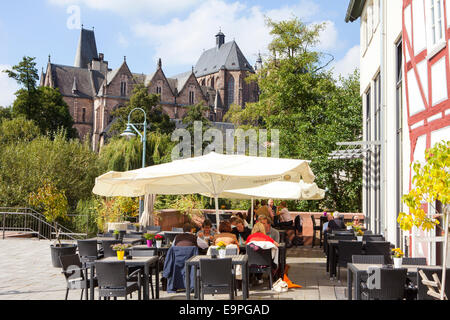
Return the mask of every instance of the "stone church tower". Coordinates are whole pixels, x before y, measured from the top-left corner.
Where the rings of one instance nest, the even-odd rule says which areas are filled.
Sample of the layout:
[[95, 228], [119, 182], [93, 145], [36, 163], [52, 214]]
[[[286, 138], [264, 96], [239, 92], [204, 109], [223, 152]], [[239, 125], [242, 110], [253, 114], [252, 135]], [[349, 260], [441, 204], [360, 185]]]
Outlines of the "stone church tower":
[[113, 70], [109, 68], [103, 53], [98, 53], [94, 31], [82, 28], [75, 57], [74, 66], [68, 66], [51, 63], [50, 57], [45, 71], [41, 74], [40, 85], [59, 89], [69, 107], [69, 111], [74, 120], [74, 126], [77, 130], [81, 139], [91, 139], [93, 150], [98, 151], [108, 136], [110, 127], [114, 119], [111, 115], [112, 111], [125, 105], [129, 100], [135, 84], [145, 84], [151, 94], [160, 94], [160, 105], [165, 113], [178, 124], [188, 111], [190, 106], [198, 103], [202, 103], [210, 108], [204, 115], [214, 122], [220, 122], [231, 104], [237, 104], [245, 108], [245, 103], [258, 101], [258, 91], [256, 83], [247, 84], [244, 80], [249, 74], [255, 72], [243, 54], [234, 40], [229, 42], [225, 43], [225, 35], [220, 31], [216, 36], [216, 46], [203, 53], [192, 70], [167, 78], [162, 67], [162, 62], [159, 58], [154, 73], [147, 75], [132, 72], [129, 68], [125, 57], [119, 68]]

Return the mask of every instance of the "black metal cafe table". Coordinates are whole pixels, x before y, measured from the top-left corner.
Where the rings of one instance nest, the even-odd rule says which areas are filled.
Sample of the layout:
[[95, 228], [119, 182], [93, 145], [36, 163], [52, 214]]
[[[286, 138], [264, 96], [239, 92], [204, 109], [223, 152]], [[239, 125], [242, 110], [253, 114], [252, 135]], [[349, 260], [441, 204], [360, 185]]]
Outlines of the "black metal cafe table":
[[[379, 264], [359, 264], [347, 263], [347, 282], [348, 300], [353, 300], [352, 289], [355, 291], [355, 300], [361, 300], [361, 288], [360, 283], [363, 275], [368, 275], [368, 271], [369, 267], [373, 267], [380, 268], [385, 267], [385, 265]], [[402, 268], [408, 268], [407, 275], [410, 277], [417, 277], [418, 268], [424, 269], [427, 268], [435, 268], [439, 266], [414, 265], [408, 265], [402, 264]]]
[[[159, 257], [158, 258], [158, 260], [160, 256], [165, 256], [170, 247], [171, 246], [153, 247], [149, 247], [146, 245], [135, 245], [128, 249], [135, 250], [150, 250], [155, 252], [155, 256]], [[159, 299], [160, 290], [159, 285], [159, 271], [160, 273], [159, 267], [159, 263], [157, 263], [156, 266], [156, 274], [155, 278], [156, 284], [156, 290], [155, 295], [156, 299]]]
[[[143, 300], [149, 300], [149, 277], [150, 269], [151, 265], [158, 262], [158, 256], [152, 256], [148, 257], [132, 257], [132, 259], [124, 259], [125, 265], [128, 267], [144, 267], [144, 281]], [[90, 300], [94, 300], [94, 276], [95, 262], [91, 262], [90, 265], [91, 270], [90, 283]], [[117, 257], [109, 257], [107, 258], [103, 258], [96, 261], [108, 262], [118, 261]], [[157, 282], [157, 286], [159, 285]]]

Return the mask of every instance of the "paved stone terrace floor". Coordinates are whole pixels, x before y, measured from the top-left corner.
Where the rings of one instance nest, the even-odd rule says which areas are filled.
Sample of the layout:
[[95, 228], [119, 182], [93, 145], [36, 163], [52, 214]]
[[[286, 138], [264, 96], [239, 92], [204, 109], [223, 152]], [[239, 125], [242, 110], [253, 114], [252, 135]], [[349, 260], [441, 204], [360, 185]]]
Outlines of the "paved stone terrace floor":
[[[60, 268], [54, 268], [51, 263], [49, 241], [29, 239], [0, 240], [0, 300], [63, 300], [65, 296], [66, 282]], [[250, 287], [250, 300], [266, 300], [270, 299], [291, 300], [346, 300], [346, 269], [341, 269], [341, 281], [330, 280], [325, 268], [326, 258], [321, 247], [302, 246], [287, 249], [287, 262], [290, 266], [288, 277], [291, 281], [302, 286], [302, 288], [291, 289], [284, 293], [277, 293], [267, 289], [268, 283], [267, 278], [262, 285], [255, 285]], [[185, 292], [176, 293], [170, 293], [160, 290], [160, 299], [170, 299], [185, 300]], [[71, 290], [69, 294], [69, 300], [79, 300], [81, 290]], [[206, 295], [204, 299], [228, 299], [228, 295]], [[242, 294], [239, 290], [236, 300], [242, 300]], [[133, 294], [133, 300], [137, 298], [137, 294]], [[96, 291], [95, 298], [99, 299]]]

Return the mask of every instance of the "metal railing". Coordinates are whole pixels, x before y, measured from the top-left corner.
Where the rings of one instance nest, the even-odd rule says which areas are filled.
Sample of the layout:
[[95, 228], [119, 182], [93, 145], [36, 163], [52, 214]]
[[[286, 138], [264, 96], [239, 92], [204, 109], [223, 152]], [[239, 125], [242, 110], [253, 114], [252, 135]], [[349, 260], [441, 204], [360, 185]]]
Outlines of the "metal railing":
[[[56, 232], [55, 225], [48, 223], [43, 215], [30, 208], [22, 208], [0, 207], [0, 229], [4, 240], [6, 236], [6, 232], [16, 232], [26, 234], [30, 234], [37, 237], [39, 239], [51, 240], [55, 238]], [[86, 238], [87, 234], [83, 233], [76, 233], [63, 226], [60, 224], [56, 223], [56, 227], [60, 232], [60, 240], [76, 240], [82, 238]]]

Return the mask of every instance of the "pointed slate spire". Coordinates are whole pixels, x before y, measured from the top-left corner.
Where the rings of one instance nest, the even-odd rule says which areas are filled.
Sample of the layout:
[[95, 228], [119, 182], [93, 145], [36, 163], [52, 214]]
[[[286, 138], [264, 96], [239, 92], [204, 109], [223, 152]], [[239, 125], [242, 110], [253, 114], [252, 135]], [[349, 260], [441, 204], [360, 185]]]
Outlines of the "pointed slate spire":
[[161, 58], [159, 58], [157, 64], [157, 69], [161, 69], [162, 67], [162, 63]]
[[82, 26], [81, 30], [80, 37], [77, 49], [74, 65], [76, 67], [83, 68], [87, 68], [93, 59], [98, 59], [98, 55], [95, 37], [94, 31], [85, 29]]
[[255, 66], [255, 70], [258, 70], [262, 68], [262, 60], [260, 52], [258, 54], [258, 58], [257, 58]]

